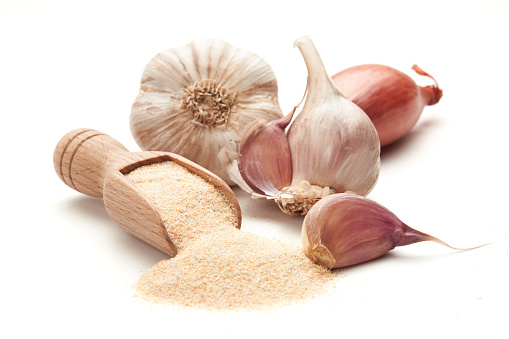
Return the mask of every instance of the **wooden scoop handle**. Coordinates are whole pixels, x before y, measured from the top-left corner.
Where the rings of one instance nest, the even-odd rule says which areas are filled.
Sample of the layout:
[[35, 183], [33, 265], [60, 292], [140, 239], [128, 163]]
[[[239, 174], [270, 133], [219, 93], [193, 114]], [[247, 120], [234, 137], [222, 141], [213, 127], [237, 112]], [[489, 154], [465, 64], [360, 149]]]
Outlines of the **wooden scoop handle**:
[[55, 149], [53, 159], [55, 170], [63, 182], [77, 191], [87, 195], [100, 198], [103, 197], [103, 188], [105, 177], [111, 164], [115, 161], [129, 153], [127, 149], [117, 141], [108, 135], [93, 129], [77, 129], [68, 133], [60, 140]]

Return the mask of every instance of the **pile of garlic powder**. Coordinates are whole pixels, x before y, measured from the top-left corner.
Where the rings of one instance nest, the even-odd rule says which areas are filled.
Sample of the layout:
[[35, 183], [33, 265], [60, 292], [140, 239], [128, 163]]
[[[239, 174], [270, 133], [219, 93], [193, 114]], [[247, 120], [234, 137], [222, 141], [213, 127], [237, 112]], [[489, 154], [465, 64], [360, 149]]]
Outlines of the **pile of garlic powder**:
[[169, 161], [139, 167], [125, 176], [133, 181], [156, 206], [164, 222], [170, 237], [178, 248], [178, 254], [173, 258], [161, 261], [139, 278], [134, 287], [137, 296], [149, 302], [179, 306], [188, 306], [222, 310], [237, 309], [262, 309], [278, 306], [287, 305], [323, 294], [332, 286], [336, 273], [315, 264], [307, 258], [302, 249], [294, 244], [271, 240], [237, 229], [237, 221], [227, 200], [213, 185], [175, 162]]

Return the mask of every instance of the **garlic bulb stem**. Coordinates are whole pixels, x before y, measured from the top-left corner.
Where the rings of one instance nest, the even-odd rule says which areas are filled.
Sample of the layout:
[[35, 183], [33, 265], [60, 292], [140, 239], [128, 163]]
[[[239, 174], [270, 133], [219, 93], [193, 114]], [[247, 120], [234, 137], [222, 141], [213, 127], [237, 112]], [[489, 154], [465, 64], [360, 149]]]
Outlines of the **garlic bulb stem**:
[[[304, 36], [297, 39], [294, 43], [294, 47], [298, 47], [304, 59], [308, 72], [308, 82], [307, 89], [308, 91], [307, 96], [313, 98], [323, 98], [332, 93], [340, 95], [344, 97], [331, 78], [327, 73], [322, 60], [312, 40], [308, 36]], [[323, 86], [324, 82], [328, 82], [328, 86]]]

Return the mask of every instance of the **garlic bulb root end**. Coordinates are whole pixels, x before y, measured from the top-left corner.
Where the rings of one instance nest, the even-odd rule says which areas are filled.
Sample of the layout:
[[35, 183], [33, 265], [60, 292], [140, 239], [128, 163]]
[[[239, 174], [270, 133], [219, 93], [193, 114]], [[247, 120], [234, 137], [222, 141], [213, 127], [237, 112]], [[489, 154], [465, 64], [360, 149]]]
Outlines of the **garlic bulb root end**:
[[283, 188], [276, 196], [275, 201], [283, 212], [290, 215], [306, 215], [310, 208], [322, 198], [332, 194], [336, 193], [334, 189], [327, 187], [324, 188], [320, 186], [310, 184], [308, 181], [302, 180], [299, 184]]
[[210, 128], [224, 125], [229, 126], [230, 112], [236, 108], [236, 93], [232, 93], [227, 89], [220, 85], [217, 81], [208, 79], [196, 82], [187, 88], [182, 90], [181, 109], [188, 110], [192, 117], [193, 122], [201, 126]]

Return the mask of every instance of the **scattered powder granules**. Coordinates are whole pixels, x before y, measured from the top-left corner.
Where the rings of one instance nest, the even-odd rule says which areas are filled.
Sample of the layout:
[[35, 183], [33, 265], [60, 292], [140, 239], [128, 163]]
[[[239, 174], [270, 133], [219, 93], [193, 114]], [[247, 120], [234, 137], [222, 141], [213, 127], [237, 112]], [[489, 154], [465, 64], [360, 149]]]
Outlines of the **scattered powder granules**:
[[147, 196], [157, 207], [168, 231], [178, 250], [177, 256], [171, 259], [162, 261], [153, 267], [136, 282], [134, 289], [140, 297], [150, 302], [215, 309], [259, 309], [290, 304], [324, 293], [331, 284], [335, 276], [331, 271], [315, 264], [307, 258], [301, 248], [293, 244], [270, 240], [236, 229], [236, 220], [226, 199], [213, 185], [174, 162], [169, 161], [140, 167], [127, 175]]

